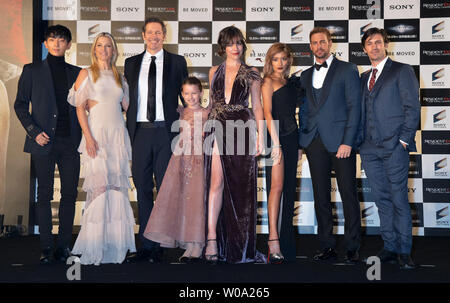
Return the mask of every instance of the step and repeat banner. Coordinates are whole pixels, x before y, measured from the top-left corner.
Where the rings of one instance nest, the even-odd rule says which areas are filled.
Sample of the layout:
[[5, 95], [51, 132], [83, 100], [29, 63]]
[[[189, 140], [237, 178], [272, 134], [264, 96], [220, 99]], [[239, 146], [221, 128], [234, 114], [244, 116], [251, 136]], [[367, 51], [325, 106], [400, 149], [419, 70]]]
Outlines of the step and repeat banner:
[[[100, 32], [110, 32], [116, 39], [119, 49], [118, 66], [122, 71], [125, 58], [141, 53], [144, 49], [141, 33], [145, 17], [157, 16], [164, 20], [168, 29], [165, 48], [186, 58], [190, 75], [198, 77], [206, 90], [204, 96], [209, 96], [208, 72], [210, 67], [221, 63], [222, 59], [217, 54], [217, 40], [220, 29], [233, 24], [245, 34], [248, 48], [245, 59], [248, 64], [262, 69], [266, 52], [272, 43], [280, 41], [289, 45], [295, 58], [291, 72], [303, 71], [314, 63], [309, 44], [309, 32], [316, 26], [327, 27], [332, 34], [333, 44], [332, 52], [339, 58], [357, 64], [361, 73], [370, 68], [370, 63], [360, 44], [361, 37], [368, 28], [375, 27], [385, 28], [390, 36], [389, 55], [392, 59], [412, 65], [420, 83], [421, 120], [416, 135], [418, 152], [410, 155], [410, 176], [408, 190], [415, 235], [450, 235], [450, 42], [450, 0], [315, 0], [117, 0], [42, 0], [42, 23], [67, 25], [73, 35], [72, 47], [67, 54], [67, 62], [83, 67], [90, 65], [90, 48], [94, 38]], [[294, 224], [300, 233], [312, 234], [317, 232], [312, 185], [307, 161], [304, 155], [297, 169], [297, 198], [295, 202]], [[367, 234], [379, 234], [379, 218], [372, 194], [358, 155], [357, 162], [358, 191], [361, 207], [362, 226]], [[264, 167], [261, 161], [258, 182], [258, 233], [268, 233], [267, 200]], [[335, 177], [332, 177], [332, 203], [336, 233], [343, 234], [344, 230], [343, 208]], [[82, 179], [80, 185], [75, 223], [79, 225], [86, 194], [81, 191]], [[54, 217], [56, 225], [59, 196], [59, 180], [56, 174], [54, 202]], [[136, 214], [137, 210], [135, 190], [130, 190], [130, 199]], [[47, 53], [42, 45], [44, 59]]]

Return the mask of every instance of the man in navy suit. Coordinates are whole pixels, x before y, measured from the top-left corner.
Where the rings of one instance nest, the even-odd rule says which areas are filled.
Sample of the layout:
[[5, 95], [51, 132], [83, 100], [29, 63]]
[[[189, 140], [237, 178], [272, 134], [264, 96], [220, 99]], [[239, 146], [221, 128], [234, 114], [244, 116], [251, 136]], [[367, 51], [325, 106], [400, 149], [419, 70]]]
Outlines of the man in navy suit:
[[393, 61], [387, 55], [388, 38], [385, 29], [371, 28], [362, 36], [362, 45], [371, 62], [372, 68], [361, 75], [361, 88], [363, 100], [362, 107], [362, 121], [359, 140], [363, 143], [360, 147], [362, 163], [372, 189], [380, 218], [380, 229], [382, 238], [384, 242], [384, 248], [378, 255], [382, 262], [399, 262], [401, 269], [411, 269], [415, 267], [410, 255], [412, 244], [412, 226], [411, 211], [408, 200], [407, 186], [409, 166], [409, 151], [416, 151], [415, 136], [420, 116], [419, 87], [417, 79], [411, 66]]
[[178, 134], [171, 131], [172, 123], [179, 119], [178, 106], [178, 98], [181, 94], [181, 84], [188, 74], [186, 61], [184, 57], [170, 53], [163, 49], [163, 43], [166, 36], [166, 27], [162, 20], [155, 18], [150, 18], [145, 21], [143, 28], [142, 36], [146, 45], [146, 49], [143, 53], [126, 59], [124, 73], [129, 85], [130, 103], [127, 113], [127, 126], [132, 145], [132, 170], [133, 180], [137, 190], [139, 231], [140, 246], [137, 253], [127, 257], [127, 262], [143, 261], [160, 262], [162, 252], [158, 244], [145, 238], [143, 234], [150, 216], [154, 204], [153, 193], [154, 184], [153, 177], [154, 175], [158, 191], [161, 184], [171, 156], [171, 140]]
[[344, 231], [347, 252], [345, 258], [346, 262], [353, 263], [358, 261], [359, 257], [360, 235], [360, 209], [356, 189], [356, 167], [355, 142], [360, 120], [361, 107], [359, 74], [355, 65], [347, 62], [341, 61], [331, 55], [330, 51], [332, 44], [331, 36], [328, 29], [317, 27], [310, 32], [310, 46], [315, 58], [315, 65], [301, 73], [300, 80], [302, 88], [306, 94], [299, 117], [300, 124], [299, 143], [304, 148], [309, 163], [314, 192], [315, 208], [321, 252], [314, 256], [314, 260], [323, 260], [334, 259], [338, 256], [335, 250], [336, 242], [333, 232], [333, 218], [331, 201], [331, 169], [335, 171], [340, 194], [343, 202], [345, 221]]
[[[49, 27], [46, 31], [44, 44], [48, 51], [48, 55], [45, 60], [25, 65], [18, 84], [18, 91], [14, 106], [18, 118], [27, 132], [24, 152], [31, 153], [32, 161], [38, 182], [37, 195], [37, 215], [42, 253], [40, 263], [50, 263], [55, 259], [64, 262], [70, 254], [69, 246], [72, 239], [72, 230], [80, 167], [80, 159], [77, 149], [81, 139], [81, 129], [78, 122], [75, 107], [70, 106], [67, 100], [69, 90], [77, 78], [80, 68], [66, 63], [64, 59], [65, 52], [71, 47], [71, 33], [66, 27], [59, 25]], [[52, 215], [50, 202], [53, 198], [53, 190], [55, 165], [57, 163], [61, 182], [61, 197], [59, 209], [59, 228], [58, 245], [56, 250], [53, 254], [54, 244], [52, 234]], [[31, 114], [29, 109], [30, 101], [32, 105]]]

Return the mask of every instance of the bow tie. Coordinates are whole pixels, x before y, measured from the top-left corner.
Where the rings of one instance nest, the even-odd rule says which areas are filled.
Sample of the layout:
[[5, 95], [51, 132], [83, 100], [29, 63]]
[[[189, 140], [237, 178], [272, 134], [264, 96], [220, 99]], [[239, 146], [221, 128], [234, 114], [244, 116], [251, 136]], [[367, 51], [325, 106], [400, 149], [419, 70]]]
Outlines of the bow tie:
[[319, 64], [315, 63], [314, 66], [317, 71], [319, 71], [321, 67], [328, 68], [327, 62], [325, 61], [321, 64]]

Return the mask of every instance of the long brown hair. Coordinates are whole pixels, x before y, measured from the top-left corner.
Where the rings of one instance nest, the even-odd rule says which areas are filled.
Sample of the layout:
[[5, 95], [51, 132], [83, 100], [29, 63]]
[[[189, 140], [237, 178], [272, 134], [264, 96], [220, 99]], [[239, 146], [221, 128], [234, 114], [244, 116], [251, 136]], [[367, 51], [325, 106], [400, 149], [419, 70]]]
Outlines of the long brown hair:
[[293, 61], [293, 57], [291, 52], [289, 48], [286, 44], [277, 42], [277, 43], [272, 44], [272, 45], [268, 50], [265, 57], [265, 62], [263, 70], [264, 76], [265, 77], [270, 77], [273, 73], [274, 72], [272, 64], [272, 60], [275, 55], [282, 52], [286, 54], [288, 58], [288, 65], [284, 71], [283, 76], [285, 79], [289, 77], [290, 69], [291, 66]]
[[93, 80], [94, 84], [100, 76], [100, 72], [98, 60], [95, 54], [95, 49], [98, 39], [102, 37], [106, 37], [110, 39], [112, 43], [113, 49], [113, 55], [110, 62], [114, 77], [116, 82], [118, 86], [122, 88], [122, 83], [120, 75], [117, 69], [116, 64], [118, 53], [117, 45], [112, 35], [106, 32], [102, 32], [97, 35], [92, 45], [91, 50], [91, 64], [90, 68], [92, 72]]

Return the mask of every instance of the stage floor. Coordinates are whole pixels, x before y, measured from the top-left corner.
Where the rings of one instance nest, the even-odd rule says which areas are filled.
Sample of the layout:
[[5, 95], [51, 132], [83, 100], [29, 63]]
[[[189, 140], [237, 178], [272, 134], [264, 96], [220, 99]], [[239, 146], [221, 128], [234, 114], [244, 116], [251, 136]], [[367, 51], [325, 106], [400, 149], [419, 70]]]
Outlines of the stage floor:
[[[340, 253], [340, 257], [336, 263], [318, 263], [312, 260], [318, 244], [315, 235], [298, 235], [297, 240], [298, 250], [296, 263], [277, 265], [251, 264], [235, 265], [221, 264], [217, 265], [197, 264], [177, 264], [177, 259], [183, 252], [177, 249], [166, 250], [164, 254], [164, 263], [156, 264], [145, 263], [133, 264], [90, 266], [81, 266], [81, 282], [114, 283], [259, 283], [396, 283], [450, 283], [450, 237], [414, 237], [413, 248], [413, 259], [418, 266], [417, 270], [407, 271], [400, 270], [397, 265], [386, 264], [381, 265], [380, 281], [368, 281], [366, 274], [368, 266], [362, 262], [355, 265], [345, 265], [341, 263], [345, 251], [342, 247], [343, 237], [338, 235], [338, 249]], [[62, 264], [40, 265], [39, 260], [40, 253], [38, 236], [26, 236], [28, 237], [0, 238], [0, 282], [19, 283], [33, 283], [74, 282], [68, 280], [66, 275], [69, 265]], [[360, 253], [362, 258], [374, 255], [381, 249], [382, 243], [379, 236], [363, 236]], [[257, 245], [261, 252], [267, 253], [266, 241], [268, 235], [259, 235]]]

